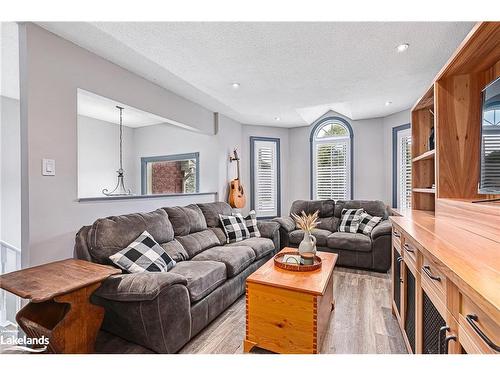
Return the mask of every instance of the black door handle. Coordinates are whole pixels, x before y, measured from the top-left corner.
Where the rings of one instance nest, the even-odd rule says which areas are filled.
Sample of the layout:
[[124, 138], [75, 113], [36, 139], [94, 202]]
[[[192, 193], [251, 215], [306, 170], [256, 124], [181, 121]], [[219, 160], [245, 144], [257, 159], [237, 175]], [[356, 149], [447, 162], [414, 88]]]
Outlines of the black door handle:
[[441, 278], [438, 276], [436, 276], [432, 275], [430, 268], [430, 266], [426, 265], [422, 267], [422, 269], [427, 276], [433, 280], [440, 281], [441, 281]]
[[405, 250], [411, 253], [414, 253], [415, 251], [415, 250], [410, 248], [408, 244], [404, 244], [404, 246]]
[[476, 323], [479, 320], [477, 315], [475, 314], [467, 314], [466, 318], [467, 322], [471, 325], [474, 330], [486, 343], [489, 347], [498, 352], [500, 352], [500, 346], [497, 345], [490, 339], [486, 335], [479, 327]]
[[445, 332], [449, 331], [449, 326], [444, 326], [439, 329], [438, 342], [438, 354], [443, 354], [441, 350], [441, 336], [443, 331], [445, 331]]

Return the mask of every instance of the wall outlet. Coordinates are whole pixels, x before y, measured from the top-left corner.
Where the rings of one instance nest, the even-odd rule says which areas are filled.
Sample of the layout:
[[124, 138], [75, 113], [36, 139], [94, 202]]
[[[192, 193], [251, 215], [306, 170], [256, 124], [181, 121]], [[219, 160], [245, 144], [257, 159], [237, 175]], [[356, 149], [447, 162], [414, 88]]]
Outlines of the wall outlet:
[[55, 160], [53, 159], [42, 159], [42, 175], [47, 176], [55, 176]]

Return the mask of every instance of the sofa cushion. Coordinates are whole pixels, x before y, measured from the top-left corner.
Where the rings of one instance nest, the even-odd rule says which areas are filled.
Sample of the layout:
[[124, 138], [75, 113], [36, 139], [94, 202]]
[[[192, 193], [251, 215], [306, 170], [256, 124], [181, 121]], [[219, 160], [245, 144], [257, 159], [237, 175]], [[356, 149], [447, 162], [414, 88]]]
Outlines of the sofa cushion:
[[335, 217], [340, 218], [342, 209], [358, 209], [363, 208], [369, 215], [381, 217], [384, 219], [388, 219], [388, 215], [385, 203], [381, 201], [377, 200], [337, 200], [335, 207]]
[[[327, 240], [328, 236], [332, 234], [332, 232], [327, 230], [321, 229], [315, 229], [310, 233], [316, 238], [317, 244], [317, 246], [327, 246]], [[295, 245], [299, 245], [302, 240], [304, 236], [304, 231], [299, 229], [298, 229], [289, 233], [289, 239], [290, 243]]]
[[147, 213], [136, 213], [124, 215], [107, 217], [96, 220], [93, 224], [88, 233], [89, 252], [94, 260], [98, 263], [107, 264], [112, 264], [108, 257], [125, 248], [135, 240], [143, 231], [148, 231], [157, 243], [163, 243], [171, 241], [174, 236], [174, 231], [167, 214], [164, 210], [159, 209], [155, 211]]
[[192, 261], [206, 261], [206, 260], [222, 262], [226, 267], [227, 278], [232, 277], [238, 274], [254, 261], [256, 257], [254, 251], [248, 246], [239, 246], [239, 243], [226, 246], [216, 246], [202, 252], [193, 258]]
[[274, 250], [274, 243], [271, 239], [262, 237], [258, 238], [253, 236], [252, 238], [246, 239], [237, 243], [225, 245], [226, 246], [248, 246], [252, 249], [255, 254], [255, 260], [259, 259], [265, 256]]
[[184, 207], [167, 207], [163, 209], [168, 213], [169, 219], [173, 227], [175, 236], [183, 236], [207, 229], [207, 224], [204, 216], [200, 208], [195, 203]]
[[208, 227], [220, 227], [219, 214], [226, 215], [232, 215], [232, 208], [228, 203], [224, 202], [213, 202], [209, 203], [198, 204], [198, 206], [202, 212], [205, 218]]
[[358, 233], [362, 233], [369, 236], [374, 228], [382, 221], [382, 217], [373, 216], [369, 214], [366, 212], [362, 212], [360, 216], [360, 221], [358, 229]]
[[371, 252], [372, 242], [370, 237], [363, 234], [358, 233], [336, 232], [327, 237], [327, 247], [334, 249], [339, 249], [366, 252]]
[[187, 281], [186, 286], [189, 292], [191, 302], [196, 302], [209, 294], [226, 280], [226, 268], [223, 263], [214, 261], [184, 261], [175, 265], [170, 272], [178, 274], [184, 277]]
[[255, 210], [251, 210], [248, 215], [244, 218], [246, 227], [249, 232], [251, 238], [252, 237], [261, 237], [260, 231], [259, 231], [257, 219]]
[[220, 245], [219, 240], [215, 234], [212, 230], [207, 229], [202, 231], [193, 233], [183, 236], [175, 237], [183, 247], [190, 258], [203, 251], [214, 246]]
[[327, 230], [332, 232], [335, 231], [338, 225], [338, 218], [334, 217], [335, 202], [332, 200], [298, 200], [293, 202], [290, 212], [299, 215], [299, 217], [303, 210], [307, 214], [312, 214], [317, 210], [319, 214], [320, 222], [317, 228]]
[[176, 262], [184, 261], [189, 259], [189, 255], [181, 244], [181, 243], [176, 240], [176, 239], [172, 239], [174, 240], [164, 243], [160, 244], [160, 245], [171, 258]]

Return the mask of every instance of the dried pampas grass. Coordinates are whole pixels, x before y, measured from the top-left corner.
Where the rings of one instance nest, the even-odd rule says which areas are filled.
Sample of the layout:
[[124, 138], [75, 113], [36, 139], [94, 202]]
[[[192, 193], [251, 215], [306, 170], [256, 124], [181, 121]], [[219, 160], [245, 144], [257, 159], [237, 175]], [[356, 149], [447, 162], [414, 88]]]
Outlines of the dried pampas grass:
[[307, 214], [303, 211], [302, 211], [300, 216], [294, 213], [290, 214], [295, 221], [298, 227], [304, 231], [309, 233], [315, 228], [316, 228], [320, 221], [318, 221], [319, 215], [319, 211], [317, 211], [312, 214]]

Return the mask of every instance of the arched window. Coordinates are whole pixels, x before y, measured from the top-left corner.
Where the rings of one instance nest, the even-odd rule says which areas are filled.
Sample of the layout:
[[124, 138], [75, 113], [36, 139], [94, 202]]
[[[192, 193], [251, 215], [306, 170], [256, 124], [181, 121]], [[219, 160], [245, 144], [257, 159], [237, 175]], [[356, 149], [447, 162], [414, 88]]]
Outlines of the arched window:
[[310, 139], [311, 143], [311, 191], [312, 199], [329, 199], [340, 200], [352, 199], [352, 147], [353, 133], [350, 124], [342, 118], [334, 117], [330, 117], [322, 120], [313, 128]]

